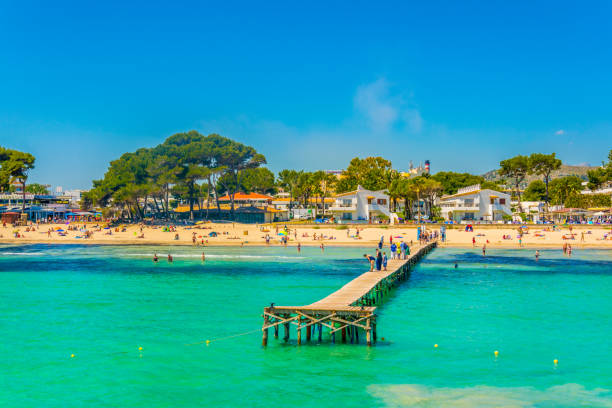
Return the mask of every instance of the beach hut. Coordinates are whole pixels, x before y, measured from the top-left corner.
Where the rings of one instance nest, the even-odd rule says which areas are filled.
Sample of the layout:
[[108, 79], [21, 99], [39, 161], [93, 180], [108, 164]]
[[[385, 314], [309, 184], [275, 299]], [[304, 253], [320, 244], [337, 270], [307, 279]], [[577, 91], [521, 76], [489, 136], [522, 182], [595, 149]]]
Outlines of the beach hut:
[[20, 213], [11, 211], [6, 212], [2, 213], [1, 218], [2, 223], [7, 223], [12, 224], [16, 222], [19, 219]]

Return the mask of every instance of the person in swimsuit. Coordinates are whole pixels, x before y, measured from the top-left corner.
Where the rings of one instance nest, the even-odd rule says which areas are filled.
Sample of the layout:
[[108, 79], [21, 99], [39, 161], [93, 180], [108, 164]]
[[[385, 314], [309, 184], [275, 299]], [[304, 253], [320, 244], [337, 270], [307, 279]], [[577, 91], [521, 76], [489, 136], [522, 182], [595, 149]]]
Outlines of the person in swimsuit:
[[376, 258], [373, 256], [366, 254], [364, 254], [364, 257], [369, 261], [370, 265], [370, 271], [371, 273], [374, 269], [375, 262]]

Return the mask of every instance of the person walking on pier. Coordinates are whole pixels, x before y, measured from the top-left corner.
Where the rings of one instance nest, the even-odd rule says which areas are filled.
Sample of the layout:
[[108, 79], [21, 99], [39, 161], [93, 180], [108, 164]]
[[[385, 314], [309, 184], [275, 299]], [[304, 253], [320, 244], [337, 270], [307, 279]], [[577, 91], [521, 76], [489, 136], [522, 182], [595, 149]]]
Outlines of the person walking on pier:
[[377, 249], [376, 262], [376, 269], [377, 271], [381, 271], [382, 266], [382, 262], [383, 260], [381, 251]]
[[370, 265], [370, 272], [373, 272], [376, 258], [373, 256], [366, 254], [364, 254], [364, 257], [369, 261]]
[[397, 245], [394, 243], [393, 242], [390, 246], [391, 255], [391, 259], [397, 259]]
[[387, 256], [385, 252], [383, 252], [383, 257], [382, 262], [384, 270], [385, 271], [387, 271], [387, 265], [388, 261]]

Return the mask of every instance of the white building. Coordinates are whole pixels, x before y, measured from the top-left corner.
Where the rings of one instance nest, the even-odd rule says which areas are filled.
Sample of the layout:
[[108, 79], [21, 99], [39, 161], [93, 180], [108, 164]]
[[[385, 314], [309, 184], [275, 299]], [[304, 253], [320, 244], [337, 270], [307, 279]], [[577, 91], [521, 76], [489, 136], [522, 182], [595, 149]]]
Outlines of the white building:
[[523, 220], [517, 215], [515, 215], [518, 221], [524, 221], [522, 222], [531, 221], [537, 223], [541, 221], [546, 211], [546, 203], [543, 201], [523, 201], [519, 202], [512, 202], [512, 206], [516, 208], [518, 213], [523, 213], [527, 215], [528, 220]]
[[367, 190], [360, 186], [358, 186], [357, 190], [336, 195], [335, 202], [328, 210], [340, 221], [375, 221], [382, 215], [385, 219], [389, 218], [392, 224], [397, 216], [389, 211], [390, 196], [383, 191], [373, 191]]
[[457, 190], [459, 191], [455, 194], [440, 198], [440, 204], [442, 216], [447, 220], [451, 220], [456, 222], [485, 221], [502, 221], [504, 214], [510, 216], [512, 215], [510, 204], [511, 198], [509, 194], [503, 193], [488, 189], [481, 189], [480, 185], [474, 185]]

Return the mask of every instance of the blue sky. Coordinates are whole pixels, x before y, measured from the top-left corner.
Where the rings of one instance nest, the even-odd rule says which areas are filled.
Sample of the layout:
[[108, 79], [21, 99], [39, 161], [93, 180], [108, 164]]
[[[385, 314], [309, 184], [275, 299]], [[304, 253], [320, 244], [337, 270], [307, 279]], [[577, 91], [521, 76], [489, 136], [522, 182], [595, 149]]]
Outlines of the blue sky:
[[432, 171], [449, 170], [481, 173], [496, 167], [500, 160], [513, 155], [555, 151], [566, 164], [600, 163], [612, 147], [612, 53], [611, 2], [470, 2], [230, 2], [35, 2], [6, 0], [0, 3], [0, 145], [31, 151], [38, 159], [31, 180], [74, 188], [88, 188], [93, 178], [101, 178], [109, 161], [128, 151], [157, 144], [173, 133], [195, 129], [205, 134], [216, 132], [251, 145], [266, 155], [270, 168], [336, 169], [344, 167], [353, 156], [381, 155], [391, 160], [396, 168], [406, 169], [410, 161], [432, 160]]

